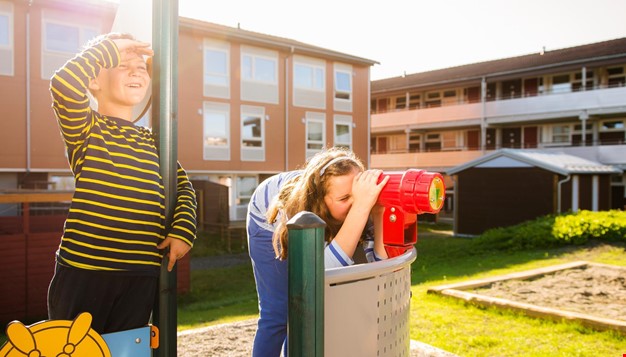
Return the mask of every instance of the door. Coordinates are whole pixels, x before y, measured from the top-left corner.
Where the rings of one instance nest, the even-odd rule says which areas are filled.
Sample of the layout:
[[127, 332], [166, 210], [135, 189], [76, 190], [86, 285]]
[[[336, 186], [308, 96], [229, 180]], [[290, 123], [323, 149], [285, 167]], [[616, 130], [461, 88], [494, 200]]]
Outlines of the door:
[[535, 126], [531, 127], [524, 127], [523, 132], [524, 139], [524, 143], [523, 147], [526, 148], [537, 148], [538, 140], [538, 128]]

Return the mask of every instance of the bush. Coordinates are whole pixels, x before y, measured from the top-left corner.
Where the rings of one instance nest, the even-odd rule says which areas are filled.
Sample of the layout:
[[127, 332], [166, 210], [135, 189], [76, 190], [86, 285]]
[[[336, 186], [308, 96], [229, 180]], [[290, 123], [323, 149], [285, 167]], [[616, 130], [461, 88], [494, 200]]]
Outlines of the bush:
[[621, 240], [626, 242], [626, 212], [616, 210], [596, 212], [582, 210], [576, 213], [570, 213], [559, 215], [549, 215], [540, 217], [532, 221], [527, 221], [514, 226], [490, 229], [474, 240], [474, 244], [479, 248], [505, 250], [519, 250], [531, 248], [540, 248], [553, 247], [573, 244], [578, 245], [587, 243], [591, 239], [597, 240], [616, 241]]

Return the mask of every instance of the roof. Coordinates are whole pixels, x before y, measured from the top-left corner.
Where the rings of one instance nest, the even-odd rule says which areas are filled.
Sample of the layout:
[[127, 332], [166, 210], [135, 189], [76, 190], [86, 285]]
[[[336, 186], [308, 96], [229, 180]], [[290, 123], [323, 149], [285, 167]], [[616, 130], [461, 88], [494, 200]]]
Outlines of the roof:
[[622, 170], [613, 166], [604, 164], [561, 152], [521, 149], [501, 149], [448, 170], [445, 174], [453, 175], [473, 167], [496, 167], [500, 168], [515, 167], [538, 167], [561, 175], [582, 174], [621, 174]]
[[299, 54], [313, 56], [320, 56], [345, 62], [370, 66], [380, 63], [379, 62], [312, 45], [286, 38], [269, 35], [242, 29], [239, 27], [236, 28], [213, 23], [184, 17], [180, 17], [179, 25], [181, 29], [186, 29], [205, 34], [227, 41], [233, 40], [260, 45], [267, 47]]
[[447, 68], [372, 81], [371, 86], [372, 94], [404, 89], [433, 86], [441, 86], [447, 83], [451, 84], [466, 81], [478, 81], [482, 78], [497, 77], [546, 70], [553, 68], [588, 64], [622, 59], [626, 59], [626, 37], [584, 45], [541, 52], [514, 57], [470, 64]]

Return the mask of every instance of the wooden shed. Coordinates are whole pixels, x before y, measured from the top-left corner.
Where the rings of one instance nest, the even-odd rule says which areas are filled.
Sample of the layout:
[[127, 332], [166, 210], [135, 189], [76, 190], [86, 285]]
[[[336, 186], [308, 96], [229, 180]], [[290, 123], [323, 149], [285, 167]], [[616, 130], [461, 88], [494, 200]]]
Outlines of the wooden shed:
[[454, 233], [460, 235], [478, 235], [490, 228], [510, 226], [548, 214], [585, 209], [595, 211], [611, 209], [611, 175], [622, 174], [621, 169], [560, 152], [549, 152], [538, 150], [502, 149], [456, 167], [446, 172], [454, 181]]

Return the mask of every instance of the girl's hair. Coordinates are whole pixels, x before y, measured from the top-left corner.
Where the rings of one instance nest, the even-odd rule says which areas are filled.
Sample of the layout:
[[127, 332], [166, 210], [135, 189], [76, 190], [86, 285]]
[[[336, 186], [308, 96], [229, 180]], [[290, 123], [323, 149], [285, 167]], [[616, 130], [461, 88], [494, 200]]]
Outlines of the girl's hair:
[[338, 232], [343, 222], [337, 220], [332, 217], [324, 201], [330, 185], [330, 178], [349, 174], [354, 171], [364, 171], [365, 167], [352, 151], [341, 148], [334, 147], [316, 154], [308, 161], [301, 174], [285, 184], [270, 205], [267, 212], [267, 220], [271, 223], [278, 223], [273, 238], [273, 246], [278, 258], [286, 260], [288, 253], [288, 233], [286, 224], [289, 219], [301, 211], [310, 211], [326, 222], [325, 239], [328, 244]]

